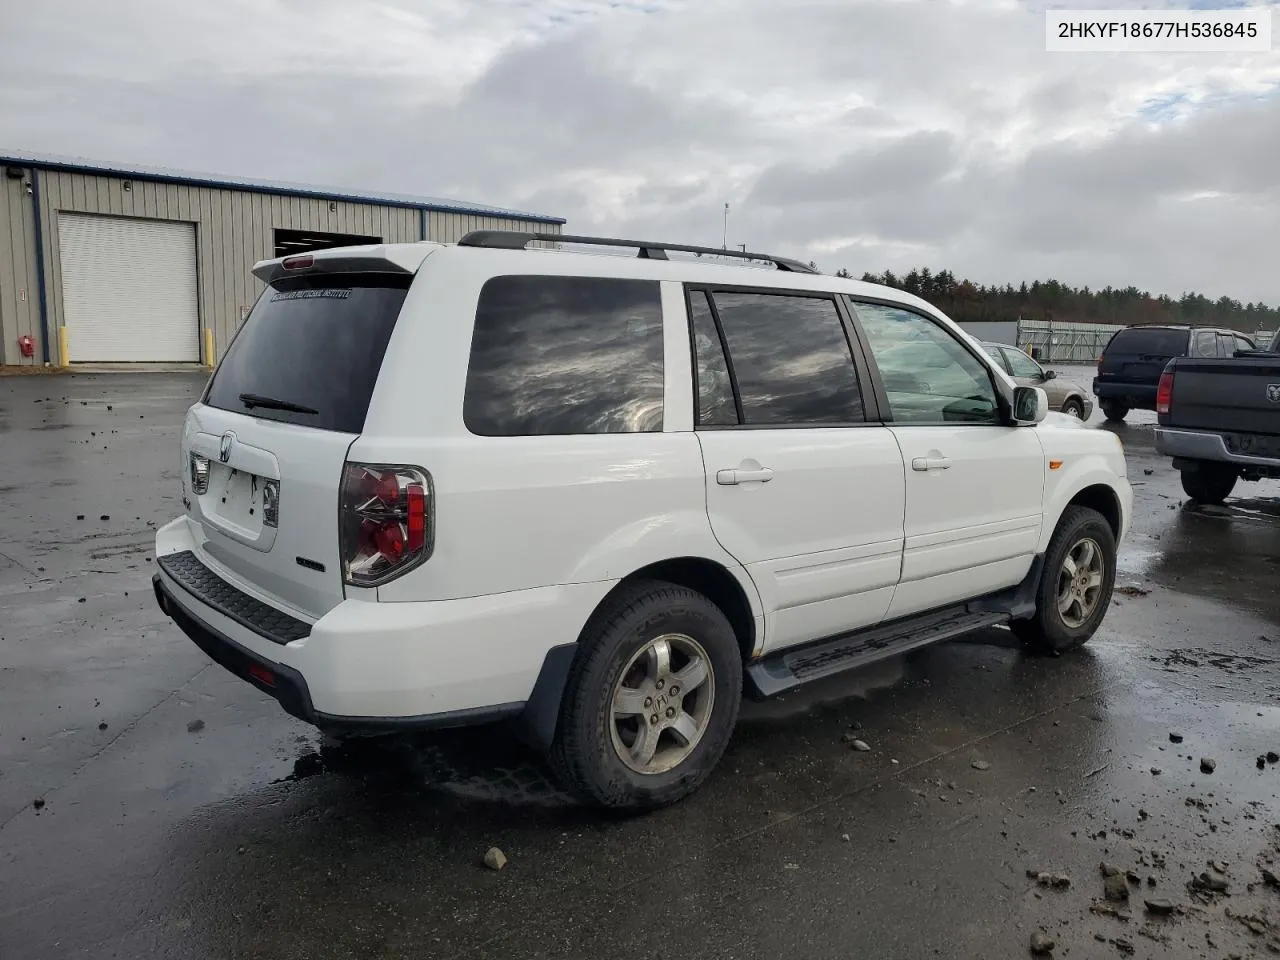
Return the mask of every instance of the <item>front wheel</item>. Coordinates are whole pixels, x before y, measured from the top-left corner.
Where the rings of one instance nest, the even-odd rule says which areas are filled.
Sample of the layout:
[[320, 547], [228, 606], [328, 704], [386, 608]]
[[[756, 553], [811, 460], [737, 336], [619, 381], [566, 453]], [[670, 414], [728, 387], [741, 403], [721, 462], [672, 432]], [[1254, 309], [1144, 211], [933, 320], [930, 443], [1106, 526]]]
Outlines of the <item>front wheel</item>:
[[1084, 420], [1084, 410], [1083, 403], [1077, 398], [1069, 398], [1063, 405], [1062, 412], [1080, 420]]
[[1114, 400], [1102, 400], [1100, 403], [1101, 408], [1107, 420], [1113, 422], [1123, 422], [1129, 411], [1129, 407], [1125, 404]]
[[1182, 487], [1189, 497], [1202, 504], [1220, 505], [1231, 493], [1239, 477], [1238, 471], [1233, 467], [1224, 464], [1212, 463], [1203, 463], [1192, 469], [1181, 470]]
[[1088, 641], [1098, 629], [1110, 604], [1116, 571], [1116, 543], [1114, 533], [1105, 518], [1094, 509], [1071, 505], [1064, 513], [1047, 549], [1036, 598], [1037, 608], [1033, 618], [1012, 622], [1011, 629], [1027, 647], [1037, 652], [1060, 654], [1079, 647]]
[[582, 634], [578, 656], [571, 671], [549, 759], [564, 783], [584, 800], [609, 808], [651, 809], [675, 802], [693, 792], [706, 779], [726, 748], [737, 719], [742, 691], [742, 660], [736, 636], [724, 613], [705, 596], [684, 586], [645, 580], [623, 590], [595, 615]]

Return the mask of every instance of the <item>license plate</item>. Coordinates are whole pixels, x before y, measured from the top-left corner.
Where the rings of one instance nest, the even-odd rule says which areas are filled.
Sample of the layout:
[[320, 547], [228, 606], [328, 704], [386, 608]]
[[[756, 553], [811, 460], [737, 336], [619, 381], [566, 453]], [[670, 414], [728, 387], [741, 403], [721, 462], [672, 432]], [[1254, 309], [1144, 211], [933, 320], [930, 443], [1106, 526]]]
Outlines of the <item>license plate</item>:
[[203, 500], [212, 508], [205, 511], [224, 523], [255, 534], [261, 531], [263, 524], [263, 479], [251, 473], [219, 465], [214, 467], [210, 482], [209, 492]]

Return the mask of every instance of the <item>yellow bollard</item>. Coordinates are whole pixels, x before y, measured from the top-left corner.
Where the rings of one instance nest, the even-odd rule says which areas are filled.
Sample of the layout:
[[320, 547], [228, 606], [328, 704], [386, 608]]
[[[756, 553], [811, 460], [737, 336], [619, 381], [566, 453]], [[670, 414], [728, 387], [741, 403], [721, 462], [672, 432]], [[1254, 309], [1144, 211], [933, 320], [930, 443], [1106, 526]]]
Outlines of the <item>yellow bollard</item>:
[[215, 344], [213, 331], [211, 327], [206, 327], [205, 332], [205, 361], [208, 368], [212, 370], [216, 366]]
[[64, 368], [69, 366], [68, 336], [66, 325], [59, 325], [58, 330], [58, 352], [59, 366]]

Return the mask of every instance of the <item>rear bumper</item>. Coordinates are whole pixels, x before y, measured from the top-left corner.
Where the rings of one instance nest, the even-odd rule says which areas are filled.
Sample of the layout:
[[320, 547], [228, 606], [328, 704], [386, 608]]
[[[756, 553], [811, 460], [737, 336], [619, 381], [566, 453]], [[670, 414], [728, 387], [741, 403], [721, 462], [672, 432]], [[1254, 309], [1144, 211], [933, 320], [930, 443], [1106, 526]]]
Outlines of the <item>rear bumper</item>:
[[1177, 429], [1158, 427], [1155, 431], [1155, 445], [1157, 452], [1178, 459], [1221, 462], [1238, 465], [1243, 469], [1253, 469], [1271, 472], [1280, 471], [1280, 458], [1253, 456], [1235, 453], [1228, 449], [1222, 436], [1214, 432]]
[[[544, 741], [553, 731], [561, 694], [582, 625], [612, 584], [583, 584], [445, 601], [383, 603], [352, 599], [342, 601], [311, 625], [307, 635], [286, 641], [265, 635], [255, 617], [245, 616], [246, 606], [223, 592], [208, 602], [192, 590], [192, 578], [175, 579], [161, 562], [153, 582], [158, 605], [211, 659], [274, 698], [292, 715], [329, 731], [373, 732], [469, 725], [519, 716], [538, 732], [535, 741]], [[185, 519], [178, 519], [156, 533], [159, 558], [197, 549]], [[242, 593], [240, 586], [225, 578], [227, 586]]]
[[1157, 388], [1157, 384], [1145, 384], [1099, 380], [1095, 378], [1093, 382], [1093, 394], [1101, 400], [1114, 400], [1122, 402], [1131, 407], [1154, 410]]
[[153, 586], [159, 606], [208, 657], [237, 676], [275, 698], [288, 713], [299, 719], [333, 733], [375, 733], [440, 728], [493, 722], [520, 714], [524, 707], [524, 702], [455, 710], [416, 716], [345, 716], [316, 711], [306, 679], [298, 670], [254, 652], [198, 618], [183, 602], [190, 600], [168, 586], [160, 573], [153, 575]]

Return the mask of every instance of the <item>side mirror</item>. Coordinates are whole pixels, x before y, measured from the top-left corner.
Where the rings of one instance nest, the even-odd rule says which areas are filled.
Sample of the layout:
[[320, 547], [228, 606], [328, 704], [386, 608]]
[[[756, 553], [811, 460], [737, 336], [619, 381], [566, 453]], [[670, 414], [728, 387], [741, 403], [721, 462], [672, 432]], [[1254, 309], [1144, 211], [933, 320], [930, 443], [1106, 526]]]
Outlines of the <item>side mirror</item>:
[[1048, 411], [1048, 401], [1046, 393], [1042, 388], [1019, 386], [1014, 389], [1013, 402], [1013, 419], [1015, 425], [1022, 426], [1038, 424], [1046, 418]]
[[1052, 380], [1056, 378], [1056, 372], [1052, 370], [1043, 371], [1043, 381], [1047, 381]]

